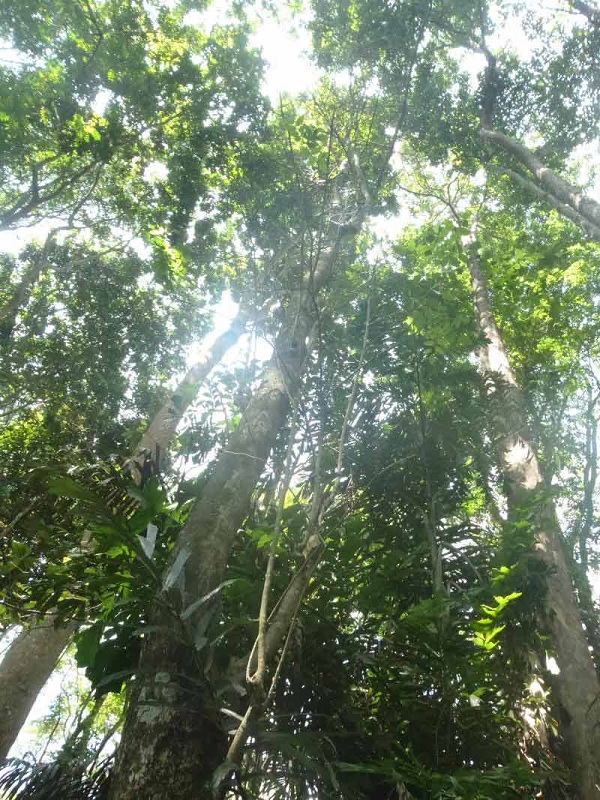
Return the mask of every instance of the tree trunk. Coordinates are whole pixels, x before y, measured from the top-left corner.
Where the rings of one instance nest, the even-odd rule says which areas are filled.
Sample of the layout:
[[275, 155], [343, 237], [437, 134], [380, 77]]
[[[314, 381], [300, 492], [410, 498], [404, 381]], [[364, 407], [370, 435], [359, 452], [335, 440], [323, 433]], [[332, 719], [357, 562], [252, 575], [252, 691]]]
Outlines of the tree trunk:
[[47, 681], [72, 634], [73, 628], [69, 626], [56, 628], [51, 617], [47, 618], [19, 634], [6, 653], [0, 665], [0, 759], [6, 758], [29, 714], [39, 693]]
[[554, 208], [562, 216], [569, 219], [589, 235], [594, 240], [600, 242], [600, 228], [590, 222], [569, 205], [561, 202], [549, 192], [540, 187], [533, 179], [524, 176], [514, 170], [504, 167], [503, 172], [526, 191], [533, 195], [542, 202]]
[[18, 284], [14, 287], [11, 297], [0, 310], [0, 335], [9, 338], [13, 335], [19, 311], [25, 307], [35, 286], [38, 282], [42, 274], [48, 267], [48, 259], [55, 242], [56, 235], [60, 228], [49, 233], [41, 250], [30, 257], [31, 261]]
[[[5, 658], [0, 664], [0, 758], [4, 757], [14, 742], [41, 689], [49, 679], [62, 652], [75, 630], [74, 626], [54, 627], [51, 616], [23, 631], [11, 645]], [[237, 341], [243, 330], [245, 318], [240, 316], [229, 329], [218, 337], [206, 357], [190, 369], [167, 402], [160, 408], [145, 432], [135, 453], [130, 460], [134, 480], [140, 481], [144, 458], [148, 452], [153, 460], [158, 452], [159, 460], [167, 453], [176, 435], [176, 429], [187, 408], [196, 395], [200, 385], [233, 344]], [[14, 674], [18, 674], [18, 691], [13, 690]]]
[[591, 198], [584, 196], [578, 188], [572, 185], [544, 165], [542, 161], [530, 150], [519, 142], [500, 132], [483, 127], [480, 131], [481, 138], [500, 147], [512, 156], [530, 172], [540, 190], [550, 195], [549, 202], [560, 211], [560, 205], [570, 207], [576, 215], [569, 214], [569, 218], [576, 222], [596, 239], [600, 242], [600, 204]]
[[596, 25], [600, 25], [600, 9], [582, 0], [571, 0], [571, 6], [576, 10], [588, 18], [589, 21]]
[[600, 668], [600, 619], [597, 605], [594, 600], [588, 572], [589, 566], [589, 550], [595, 519], [595, 510], [594, 499], [596, 494], [598, 450], [597, 444], [598, 428], [596, 407], [600, 396], [595, 396], [590, 385], [588, 389], [588, 404], [586, 426], [586, 459], [583, 478], [583, 496], [580, 517], [575, 529], [575, 542], [579, 547], [579, 562], [573, 561], [573, 569], [582, 617], [592, 649], [597, 670]]
[[239, 426], [220, 455], [215, 470], [180, 533], [152, 620], [153, 629], [146, 639], [136, 680], [133, 684], [110, 795], [111, 800], [133, 800], [143, 796], [144, 800], [202, 800], [212, 797], [210, 784], [214, 769], [226, 760], [227, 738], [219, 724], [217, 707], [205, 679], [202, 664], [202, 648], [210, 614], [209, 604], [202, 600], [221, 583], [233, 544], [249, 508], [251, 497], [299, 387], [307, 352], [307, 342], [316, 317], [315, 293], [329, 279], [342, 235], [338, 232], [330, 245], [322, 251], [308, 277], [300, 278], [301, 284], [290, 299], [275, 346], [275, 353], [259, 389], [255, 392]]
[[541, 474], [535, 451], [529, 440], [527, 416], [522, 396], [491, 310], [487, 289], [482, 273], [474, 233], [464, 239], [474, 295], [477, 323], [487, 342], [479, 351], [480, 362], [491, 406], [492, 422], [500, 456], [501, 469], [506, 482], [510, 514], [514, 519], [531, 519], [533, 538], [533, 556], [545, 566], [546, 591], [543, 621], [550, 639], [560, 671], [556, 681], [559, 700], [568, 717], [563, 731], [576, 786], [582, 800], [598, 800], [600, 796], [600, 685], [583, 628], [572, 585], [555, 508]]
[[161, 470], [165, 458], [175, 439], [177, 429], [187, 409], [196, 396], [200, 387], [214, 367], [220, 362], [228, 351], [238, 340], [243, 332], [247, 317], [241, 313], [233, 322], [231, 326], [216, 339], [205, 358], [191, 367], [167, 401], [156, 413], [142, 436], [137, 448], [129, 462], [138, 468], [132, 470], [134, 478], [138, 483], [140, 478], [139, 469], [143, 468], [144, 460], [148, 456], [155, 462], [157, 469]]

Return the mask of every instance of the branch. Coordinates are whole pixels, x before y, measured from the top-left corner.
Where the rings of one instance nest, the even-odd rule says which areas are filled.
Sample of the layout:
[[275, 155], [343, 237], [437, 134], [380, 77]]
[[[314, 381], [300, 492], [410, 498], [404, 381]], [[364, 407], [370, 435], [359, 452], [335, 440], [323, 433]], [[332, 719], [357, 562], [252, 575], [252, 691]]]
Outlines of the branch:
[[[324, 552], [324, 545], [319, 533], [325, 513], [339, 490], [344, 451], [363, 369], [369, 334], [371, 311], [371, 297], [367, 301], [367, 315], [358, 365], [353, 377], [353, 384], [347, 404], [340, 436], [334, 486], [328, 494], [323, 494], [319, 479], [313, 495], [304, 550], [304, 560], [271, 613], [267, 626], [265, 591], [267, 579], [263, 588], [263, 599], [259, 621], [259, 635], [249, 657], [246, 673], [248, 681], [256, 691], [258, 679], [263, 680], [266, 667], [274, 658], [285, 638], [283, 649], [268, 695], [265, 700], [263, 686], [258, 701], [251, 703], [231, 745], [227, 760], [238, 764], [253, 719], [257, 718], [272, 694], [289, 642], [292, 629], [311, 578]], [[272, 572], [268, 570], [269, 586]]]
[[253, 674], [246, 673], [246, 679], [249, 684], [256, 687], [263, 687], [266, 666], [265, 651], [266, 634], [268, 621], [268, 603], [278, 544], [280, 539], [282, 518], [286, 498], [292, 479], [295, 465], [294, 452], [296, 429], [294, 424], [290, 433], [285, 460], [286, 465], [283, 482], [281, 486], [276, 515], [274, 531], [264, 581], [259, 614], [259, 626], [257, 644], [257, 654], [258, 662], [256, 670]]
[[175, 439], [177, 428], [190, 404], [195, 397], [200, 386], [215, 366], [221, 361], [225, 354], [237, 341], [243, 332], [248, 315], [242, 313], [234, 321], [230, 327], [216, 339], [205, 358], [190, 369], [167, 401], [156, 413], [142, 436], [135, 452], [126, 463], [136, 483], [141, 483], [142, 470], [149, 457], [154, 462], [155, 468], [160, 470], [162, 462]]
[[589, 3], [585, 2], [582, 0], [571, 0], [570, 4], [572, 8], [583, 15], [591, 22], [595, 25], [600, 25], [600, 10]]
[[[31, 188], [20, 197], [11, 208], [0, 214], [0, 229], [9, 229], [33, 211], [57, 198], [67, 189], [71, 187], [82, 178], [96, 166], [95, 162], [91, 162], [73, 173], [70, 177], [63, 179], [57, 177], [42, 187], [38, 187], [34, 178]], [[45, 195], [40, 194], [40, 189], [48, 189]]]
[[552, 207], [563, 216], [569, 219], [588, 234], [593, 240], [600, 241], [600, 227], [591, 223], [578, 212], [570, 206], [560, 202], [550, 193], [546, 191], [539, 186], [532, 180], [509, 168], [502, 170], [517, 184], [526, 191], [534, 195], [540, 201]]
[[600, 239], [600, 203], [582, 194], [580, 190], [559, 176], [547, 167], [543, 163], [531, 150], [515, 140], [501, 132], [482, 127], [479, 133], [484, 140], [495, 144], [514, 157], [525, 167], [530, 171], [541, 190], [549, 194], [553, 199], [553, 205], [558, 204], [569, 207], [578, 214], [577, 224], [582, 226], [585, 219], [587, 232], [591, 225], [594, 231], [594, 238]]

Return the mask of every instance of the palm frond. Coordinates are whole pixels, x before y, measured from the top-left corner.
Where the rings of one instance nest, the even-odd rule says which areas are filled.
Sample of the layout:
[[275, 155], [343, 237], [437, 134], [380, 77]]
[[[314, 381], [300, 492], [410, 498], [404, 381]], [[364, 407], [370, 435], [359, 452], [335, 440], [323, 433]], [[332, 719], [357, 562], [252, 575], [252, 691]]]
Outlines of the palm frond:
[[6, 760], [0, 764], [0, 795], [3, 800], [106, 800], [113, 761], [112, 756], [101, 762], [90, 770], [80, 764], [67, 765], [59, 761], [43, 764], [38, 764], [15, 758]]

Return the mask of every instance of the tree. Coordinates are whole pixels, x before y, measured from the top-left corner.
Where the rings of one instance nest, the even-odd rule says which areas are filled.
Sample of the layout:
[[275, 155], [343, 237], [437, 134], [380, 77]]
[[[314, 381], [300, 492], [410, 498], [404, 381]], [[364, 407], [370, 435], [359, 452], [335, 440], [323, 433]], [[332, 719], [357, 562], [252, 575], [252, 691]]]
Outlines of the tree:
[[[239, 426], [229, 439], [179, 535], [151, 617], [153, 628], [161, 633], [147, 635], [140, 664], [140, 675], [131, 696], [111, 795], [116, 798], [132, 797], [142, 791], [154, 797], [166, 792], [183, 797], [203, 792], [210, 797], [210, 777], [227, 755], [223, 736], [219, 733], [218, 712], [209, 686], [203, 686], [200, 655], [211, 614], [204, 606], [219, 589], [235, 539], [248, 510], [252, 494], [278, 436], [285, 423], [289, 405], [295, 402], [307, 358], [307, 348], [313, 326], [318, 322], [318, 296], [331, 282], [338, 258], [347, 240], [353, 240], [361, 227], [365, 200], [353, 190], [352, 177], [336, 157], [340, 151], [333, 139], [336, 121], [332, 110], [325, 162], [321, 204], [309, 195], [306, 199], [310, 209], [321, 207], [320, 219], [314, 220], [305, 213], [303, 237], [297, 242], [292, 241], [288, 280], [294, 290], [285, 304], [283, 318], [274, 343], [274, 356], [240, 421]], [[299, 128], [300, 142], [313, 131]], [[312, 246], [304, 251], [301, 243], [304, 236]], [[161, 713], [147, 712], [158, 702]], [[301, 160], [296, 169], [308, 169]], [[319, 124], [326, 129], [327, 118]], [[139, 748], [142, 740], [148, 747]]]
[[[89, 456], [125, 453], [135, 439], [134, 425], [114, 424], [128, 390], [125, 366], [129, 359], [139, 383], [152, 384], [155, 375], [168, 374], [187, 339], [199, 330], [192, 305], [200, 298], [192, 279], [209, 259], [215, 237], [211, 222], [197, 223], [193, 236], [185, 235], [191, 213], [200, 203], [209, 216], [215, 209], [208, 189], [216, 189], [219, 165], [260, 126], [261, 107], [251, 99], [256, 87], [258, 61], [247, 51], [241, 31], [215, 32], [210, 41], [184, 23], [184, 11], [106, 3], [81, 6], [69, 2], [56, 4], [52, 9], [6, 4], [2, 12], [4, 25], [24, 63], [4, 68], [4, 227], [46, 220], [54, 226], [42, 248], [28, 247], [19, 258], [4, 260], [6, 288], [2, 309], [4, 414], [19, 409], [2, 435], [14, 457], [5, 466], [8, 528], [39, 530], [41, 497], [21, 497], [13, 481], [33, 466], [27, 455], [55, 452], [59, 448], [88, 446]], [[164, 408], [140, 444], [145, 450], [152, 435], [152, 451], [173, 437], [177, 419]], [[140, 231], [153, 250], [149, 263], [133, 256], [115, 235], [116, 223], [130, 239]], [[104, 255], [82, 245], [74, 235], [65, 244], [63, 231], [81, 230], [93, 237], [106, 238], [110, 228], [113, 241]], [[8, 746], [32, 703], [42, 674], [33, 677], [5, 740]], [[22, 541], [6, 567], [9, 573], [35, 561], [33, 549]], [[65, 630], [56, 630], [45, 674], [66, 643]], [[178, 413], [191, 401], [191, 383], [202, 380], [203, 366], [189, 375]], [[143, 419], [152, 409], [149, 386], [139, 385]], [[110, 295], [123, 290], [149, 302], [136, 305]], [[77, 315], [87, 324], [82, 333], [73, 335]], [[161, 180], [148, 173], [156, 163], [165, 171]], [[53, 34], [57, 23], [69, 31], [65, 40]], [[149, 292], [130, 285], [134, 281], [147, 280]], [[159, 295], [161, 283], [171, 297], [164, 305]], [[226, 70], [232, 78], [231, 91], [222, 85]], [[32, 335], [41, 336], [40, 347], [32, 347]], [[160, 306], [169, 310], [160, 327]], [[95, 109], [100, 100], [105, 103], [104, 116]], [[17, 642], [29, 653], [25, 634]], [[59, 383], [50, 388], [50, 382], [58, 373]], [[193, 139], [193, 164], [188, 158]], [[228, 66], [217, 66], [222, 56]], [[230, 338], [220, 341], [222, 351]]]
[[[330, 73], [310, 98], [282, 101], [259, 129], [229, 131], [205, 212], [219, 223], [211, 236], [214, 258], [195, 263], [192, 223], [202, 222], [200, 192], [185, 214], [189, 241], [182, 241], [176, 189], [168, 203], [142, 193], [128, 225], [151, 223], [152, 281], [185, 295], [201, 272], [209, 292], [227, 287], [243, 309], [258, 308], [254, 329], [274, 350], [264, 364], [247, 360], [213, 378], [193, 428], [180, 437], [181, 453], [197, 463], [197, 482], [181, 481], [175, 463], [162, 459], [199, 377], [195, 368], [159, 412], [129, 467], [142, 486], [135, 488], [116, 463], [71, 451], [56, 468], [57, 439], [49, 438], [33, 481], [46, 480], [42, 504], [29, 521], [44, 518], [48, 534], [40, 550], [11, 552], [13, 603], [21, 611], [50, 609], [86, 620], [76, 639], [78, 664], [86, 667], [97, 697], [128, 685], [126, 721], [110, 787], [111, 798], [214, 796], [479, 798], [598, 796], [594, 603], [586, 570], [596, 559], [597, 222], [594, 201], [578, 189], [572, 154], [596, 135], [597, 82], [578, 80], [578, 64], [594, 62], [597, 30], [593, 13], [553, 18], [535, 8], [524, 22], [531, 46], [529, 55], [495, 50], [494, 37], [503, 27], [504, 6], [477, 2], [382, 3], [318, 0], [311, 23], [321, 65]], [[5, 299], [12, 349], [21, 347], [20, 327], [38, 300], [37, 282], [57, 282], [54, 252], [65, 245], [54, 233], [32, 282], [15, 280]], [[195, 39], [177, 11], [156, 17], [165, 53]], [[6, 523], [24, 531], [27, 485], [20, 477]], [[72, 555], [61, 545], [60, 531], [71, 530], [74, 546], [84, 529], [94, 552]], [[168, 140], [174, 154], [195, 146], [188, 122]], [[377, 236], [374, 217], [398, 213], [393, 239]], [[81, 793], [93, 795], [94, 771], [82, 764]], [[67, 566], [48, 568], [48, 553], [66, 554]], [[36, 377], [41, 403], [57, 391]], [[143, 358], [130, 375], [133, 384], [146, 373]], [[129, 395], [122, 393], [111, 413], [119, 417]], [[92, 370], [88, 388], [93, 399], [100, 376]], [[15, 408], [29, 383], [24, 379], [14, 392]]]

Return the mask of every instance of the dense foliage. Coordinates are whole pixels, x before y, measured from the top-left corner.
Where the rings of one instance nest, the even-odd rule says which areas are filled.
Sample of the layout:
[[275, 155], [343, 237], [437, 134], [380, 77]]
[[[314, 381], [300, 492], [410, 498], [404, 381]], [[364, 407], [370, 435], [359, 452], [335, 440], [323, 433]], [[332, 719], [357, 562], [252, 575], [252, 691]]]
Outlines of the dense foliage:
[[[62, 661], [63, 691], [36, 723], [29, 754], [0, 766], [1, 797], [133, 798], [123, 779], [145, 674], [167, 684], [177, 669], [215, 747], [192, 770], [199, 798], [419, 799], [593, 798], [600, 765], [572, 713], [581, 700], [566, 682], [554, 578], [566, 567], [565, 609], [574, 608], [593, 683], [600, 665], [600, 608], [594, 589], [600, 567], [597, 483], [597, 423], [600, 404], [600, 207], [597, 202], [600, 9], [576, 1], [551, 10], [532, 2], [327, 0], [292, 5], [301, 25], [308, 22], [322, 78], [312, 92], [271, 105], [263, 95], [261, 54], [251, 47], [250, 5], [233, 2], [229, 19], [211, 27], [203, 2], [149, 0], [0, 0], [0, 22], [8, 56], [0, 63], [0, 225], [25, 243], [0, 255], [0, 626], [71, 626], [75, 634]], [[202, 341], [236, 303], [240, 308], [239, 342], [202, 382], [182, 377]], [[143, 430], [165, 410], [180, 419], [176, 435], [137, 455]], [[194, 564], [193, 543], [232, 525], [231, 546]], [[136, 796], [170, 797], [150, 756]], [[246, 492], [237, 442], [251, 442], [256, 478]], [[538, 556], [545, 524], [556, 547], [552, 562]], [[528, 485], [531, 463], [539, 464], [540, 480]], [[185, 750], [176, 741], [163, 762]]]

